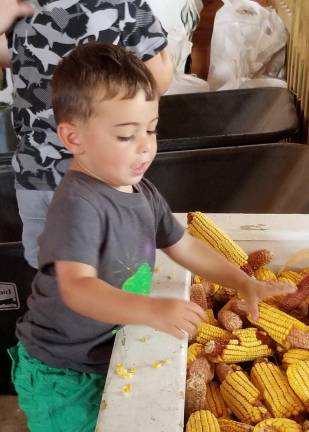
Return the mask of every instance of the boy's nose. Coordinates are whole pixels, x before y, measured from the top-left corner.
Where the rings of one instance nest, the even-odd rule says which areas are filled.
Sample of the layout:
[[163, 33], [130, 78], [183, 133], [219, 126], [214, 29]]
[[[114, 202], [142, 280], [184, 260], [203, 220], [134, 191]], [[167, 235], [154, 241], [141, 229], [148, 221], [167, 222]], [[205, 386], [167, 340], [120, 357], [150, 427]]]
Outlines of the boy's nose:
[[150, 140], [149, 136], [145, 136], [147, 137], [142, 137], [139, 142], [139, 147], [138, 149], [140, 153], [145, 153], [149, 152], [152, 146], [151, 142], [151, 138]]

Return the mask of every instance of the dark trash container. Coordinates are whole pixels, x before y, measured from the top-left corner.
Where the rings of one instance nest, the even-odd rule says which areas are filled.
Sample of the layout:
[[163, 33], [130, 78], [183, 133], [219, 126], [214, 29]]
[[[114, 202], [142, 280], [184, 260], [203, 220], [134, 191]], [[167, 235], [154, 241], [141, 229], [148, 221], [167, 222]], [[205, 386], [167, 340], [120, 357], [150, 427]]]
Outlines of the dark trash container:
[[285, 138], [292, 138], [296, 136], [299, 126], [293, 95], [286, 88], [275, 88], [269, 87], [265, 88], [231, 90], [203, 93], [171, 95], [162, 97], [160, 101], [160, 118], [158, 128], [158, 152], [192, 149], [276, 142]]
[[21, 241], [22, 225], [19, 215], [14, 185], [14, 173], [11, 164], [11, 160], [13, 153], [6, 153], [4, 154], [0, 154], [0, 226], [0, 243], [5, 242]]
[[207, 212], [272, 213], [309, 213], [309, 149], [306, 145], [294, 143], [270, 143], [248, 146], [217, 148], [159, 153], [145, 176], [152, 181], [167, 200], [173, 212], [184, 212], [199, 210]]
[[32, 279], [37, 271], [28, 265], [23, 256], [23, 248], [21, 242], [11, 243], [0, 243], [0, 260], [1, 264], [0, 273], [0, 368], [0, 393], [4, 394], [13, 392], [13, 389], [10, 378], [10, 368], [11, 362], [6, 350], [16, 343], [15, 331], [16, 321], [20, 316], [24, 314], [27, 308], [26, 302], [31, 290]]
[[13, 128], [12, 123], [11, 116], [12, 108], [8, 106], [0, 106], [0, 153], [3, 153], [13, 151], [16, 149], [16, 143], [17, 141], [15, 132]]

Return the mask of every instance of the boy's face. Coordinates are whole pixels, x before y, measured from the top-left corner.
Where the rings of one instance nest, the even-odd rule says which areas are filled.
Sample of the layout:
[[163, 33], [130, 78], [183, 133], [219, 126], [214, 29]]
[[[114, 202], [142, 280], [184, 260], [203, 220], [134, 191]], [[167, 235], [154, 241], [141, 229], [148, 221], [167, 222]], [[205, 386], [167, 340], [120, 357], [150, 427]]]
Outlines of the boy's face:
[[95, 108], [95, 115], [87, 121], [78, 123], [78, 135], [82, 150], [78, 158], [87, 169], [93, 174], [109, 185], [123, 191], [131, 191], [133, 185], [139, 182], [155, 157], [157, 149], [156, 130], [158, 119], [158, 99], [151, 101], [146, 101], [144, 92], [140, 91], [133, 99], [122, 99], [118, 96], [114, 99], [98, 102]]

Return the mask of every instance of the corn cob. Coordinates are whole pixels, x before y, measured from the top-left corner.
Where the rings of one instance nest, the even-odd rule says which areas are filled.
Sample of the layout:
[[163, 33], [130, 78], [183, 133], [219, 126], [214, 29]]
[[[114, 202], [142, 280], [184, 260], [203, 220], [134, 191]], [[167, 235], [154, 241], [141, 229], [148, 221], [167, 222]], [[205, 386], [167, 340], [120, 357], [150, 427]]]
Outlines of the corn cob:
[[305, 277], [301, 277], [301, 279], [298, 283], [298, 291], [295, 293], [286, 295], [278, 304], [278, 308], [288, 313], [289, 312], [296, 308], [304, 302], [306, 301], [306, 300], [309, 296], [309, 275], [308, 273]]
[[309, 432], [309, 420], [305, 420], [302, 425], [302, 432]]
[[200, 357], [196, 359], [189, 365], [188, 370], [188, 377], [191, 378], [195, 375], [197, 375], [201, 376], [204, 380], [206, 384], [213, 380], [214, 375], [214, 371], [213, 367], [209, 362], [206, 357]]
[[201, 212], [193, 212], [188, 214], [188, 230], [191, 235], [205, 241], [217, 251], [227, 258], [230, 261], [240, 267], [247, 263], [248, 256], [244, 251], [209, 218]]
[[229, 413], [221, 394], [219, 384], [213, 381], [208, 384], [207, 385], [206, 400], [206, 404], [205, 408], [212, 412], [215, 416], [217, 418], [223, 417], [224, 418], [229, 418]]
[[242, 270], [248, 275], [251, 277], [254, 276], [254, 271], [248, 263], [247, 263], [242, 266], [241, 265], [241, 270]]
[[199, 375], [195, 375], [191, 378], [187, 379], [186, 383], [185, 406], [185, 415], [187, 418], [196, 411], [204, 409], [205, 404], [206, 400], [206, 390], [207, 392], [206, 384], [203, 378]]
[[283, 366], [287, 367], [292, 364], [296, 363], [303, 360], [309, 360], [309, 352], [308, 350], [300, 349], [290, 349], [290, 350], [283, 354], [282, 362]]
[[287, 343], [292, 347], [304, 349], [309, 350], [309, 329], [308, 326], [306, 330], [296, 329], [298, 328], [293, 328], [287, 338]]
[[302, 275], [303, 276], [309, 273], [309, 267], [307, 267], [302, 269], [298, 272]]
[[233, 301], [228, 301], [224, 306], [219, 312], [218, 315], [218, 320], [221, 326], [227, 330], [231, 332], [235, 330], [239, 329], [242, 327], [243, 323], [239, 315], [233, 311], [232, 310]]
[[220, 431], [223, 432], [253, 432], [254, 428], [253, 426], [243, 423], [228, 419], [220, 418], [219, 417], [218, 422], [220, 427]]
[[272, 280], [273, 281], [277, 281], [277, 278], [274, 272], [268, 268], [266, 267], [260, 267], [260, 268], [256, 270], [254, 274], [255, 274], [256, 279], [262, 281]]
[[277, 279], [279, 280], [284, 279], [285, 281], [289, 281], [293, 284], [296, 285], [300, 283], [303, 277], [300, 273], [293, 271], [284, 271], [277, 274]]
[[196, 359], [202, 355], [203, 353], [204, 346], [202, 344], [194, 343], [188, 347], [187, 356], [187, 365], [189, 365]]
[[270, 263], [272, 259], [273, 255], [273, 253], [268, 250], [264, 249], [260, 250], [258, 250], [253, 252], [248, 255], [248, 263], [252, 269], [254, 271], [258, 270], [261, 267], [263, 267]]
[[218, 326], [218, 322], [215, 317], [214, 314], [213, 309], [207, 309], [206, 312], [208, 319], [209, 324], [216, 326]]
[[[218, 339], [209, 341], [205, 343], [204, 348], [204, 353], [211, 356], [211, 360], [213, 360], [213, 356], [214, 357], [221, 355], [223, 351], [226, 347], [232, 340], [229, 338], [220, 338]], [[235, 340], [235, 343], [238, 343], [238, 340]]]
[[254, 428], [253, 432], [301, 432], [302, 430], [301, 426], [299, 425], [294, 421], [289, 419], [283, 418], [274, 418], [276, 419], [271, 418], [273, 419], [268, 419], [261, 422], [257, 424]]
[[208, 307], [207, 294], [205, 289], [203, 285], [201, 284], [192, 284], [191, 289], [190, 300], [195, 303], [199, 305], [202, 309], [206, 310]]
[[220, 432], [219, 424], [216, 418], [210, 411], [206, 410], [201, 410], [195, 412], [191, 414], [186, 426], [186, 432]]
[[288, 367], [287, 371], [287, 375], [289, 383], [291, 387], [297, 395], [302, 401], [309, 410], [309, 360], [306, 361], [301, 361], [292, 364]]
[[260, 400], [260, 392], [251, 382], [247, 376], [243, 371], [233, 371], [232, 367], [228, 370], [227, 365], [220, 365], [215, 369], [220, 380], [224, 379], [221, 384], [220, 389], [223, 398], [237, 418], [242, 422], [250, 424], [255, 424], [270, 416], [269, 412]]
[[287, 379], [284, 373], [280, 369], [279, 367], [272, 363], [265, 362], [261, 362], [254, 365], [251, 370], [251, 379], [255, 386], [260, 390], [266, 405], [274, 417], [290, 417], [293, 415], [297, 415], [304, 410], [303, 404], [290, 387]]
[[254, 360], [259, 357], [266, 357], [272, 355], [273, 353], [272, 349], [268, 345], [264, 343], [257, 337], [258, 333], [257, 328], [249, 328], [243, 329], [236, 330], [231, 334], [238, 339], [231, 339], [227, 345], [226, 345], [221, 354], [211, 359], [211, 361], [216, 363], [220, 362], [229, 363], [235, 363]]
[[196, 338], [196, 342], [205, 344], [208, 341], [216, 339], [221, 338], [231, 337], [231, 333], [221, 328], [204, 322], [204, 323], [200, 324], [199, 328], [198, 329], [198, 333]]
[[290, 335], [292, 330], [297, 329], [307, 331], [308, 327], [300, 321], [296, 319], [274, 307], [262, 301], [259, 306], [259, 317], [256, 321], [249, 317], [248, 318], [250, 322], [267, 332], [271, 338], [281, 345], [289, 348], [288, 336]]

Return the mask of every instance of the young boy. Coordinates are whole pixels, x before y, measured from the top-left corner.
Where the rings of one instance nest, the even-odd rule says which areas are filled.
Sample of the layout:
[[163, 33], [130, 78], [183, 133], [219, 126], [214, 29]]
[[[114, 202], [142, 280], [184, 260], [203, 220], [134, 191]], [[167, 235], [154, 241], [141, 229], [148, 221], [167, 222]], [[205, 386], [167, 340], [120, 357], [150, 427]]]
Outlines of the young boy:
[[31, 432], [94, 431], [105, 375], [113, 329], [116, 324], [147, 325], [180, 338], [187, 334], [194, 335], [197, 326], [204, 317], [204, 311], [196, 304], [184, 300], [149, 297], [156, 248], [163, 249], [167, 255], [190, 270], [222, 285], [236, 288], [247, 303], [249, 311], [256, 315], [259, 300], [267, 294], [288, 292], [291, 288], [280, 284], [276, 286], [256, 281], [231, 264], [204, 243], [190, 236], [172, 215], [166, 202], [153, 185], [142, 177], [156, 155], [156, 127], [158, 120], [159, 93], [153, 76], [139, 59], [117, 46], [91, 43], [75, 48], [57, 67], [53, 80], [53, 105], [60, 139], [67, 150], [73, 154], [73, 161], [55, 194], [48, 212], [47, 222], [40, 240], [39, 271], [33, 282], [33, 292], [28, 302], [29, 310], [17, 326], [18, 345], [10, 351], [13, 361], [13, 377], [21, 407], [27, 415]]
[[[75, 47], [90, 41], [98, 41], [123, 46], [143, 60], [154, 75], [161, 93], [166, 91], [172, 79], [173, 69], [167, 50], [166, 34], [157, 18], [153, 14], [145, 0], [33, 0], [29, 1], [13, 0], [0, 0], [0, 67], [11, 65], [14, 85], [14, 101], [13, 118], [18, 144], [13, 160], [17, 201], [23, 225], [22, 239], [25, 252], [25, 257], [31, 266], [37, 268], [38, 245], [37, 240], [43, 229], [49, 204], [55, 190], [71, 161], [71, 154], [64, 149], [57, 135], [51, 103], [51, 80], [56, 65]], [[7, 36], [8, 48], [7, 48], [4, 32]], [[16, 18], [26, 16], [20, 20]]]

